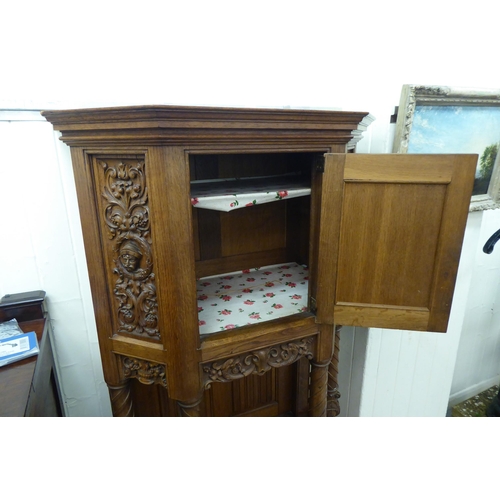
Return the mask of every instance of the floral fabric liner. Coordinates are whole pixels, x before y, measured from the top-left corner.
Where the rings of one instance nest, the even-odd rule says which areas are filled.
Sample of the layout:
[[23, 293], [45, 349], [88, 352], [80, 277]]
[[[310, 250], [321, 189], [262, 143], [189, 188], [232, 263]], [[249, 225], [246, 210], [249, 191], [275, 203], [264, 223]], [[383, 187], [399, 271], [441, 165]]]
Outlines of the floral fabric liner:
[[311, 190], [306, 179], [298, 175], [288, 175], [284, 176], [276, 176], [234, 179], [219, 179], [208, 181], [192, 181], [191, 186], [191, 203], [194, 207], [228, 212], [237, 209], [265, 203], [274, 202], [284, 199], [310, 195]]
[[266, 321], [302, 312], [307, 311], [308, 293], [308, 268], [293, 262], [231, 273], [223, 275], [200, 278], [197, 282], [197, 290], [199, 329], [201, 335], [217, 332]]

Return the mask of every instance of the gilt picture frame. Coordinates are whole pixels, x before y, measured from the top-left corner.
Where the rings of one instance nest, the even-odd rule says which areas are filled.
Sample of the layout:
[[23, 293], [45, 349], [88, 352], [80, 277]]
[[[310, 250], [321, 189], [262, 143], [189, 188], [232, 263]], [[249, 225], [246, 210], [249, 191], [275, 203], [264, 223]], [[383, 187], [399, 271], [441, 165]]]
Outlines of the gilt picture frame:
[[441, 86], [403, 85], [397, 116], [393, 153], [414, 153], [441, 154], [474, 153], [479, 155], [474, 187], [470, 205], [470, 211], [488, 210], [500, 207], [500, 140], [500, 90], [461, 88]]

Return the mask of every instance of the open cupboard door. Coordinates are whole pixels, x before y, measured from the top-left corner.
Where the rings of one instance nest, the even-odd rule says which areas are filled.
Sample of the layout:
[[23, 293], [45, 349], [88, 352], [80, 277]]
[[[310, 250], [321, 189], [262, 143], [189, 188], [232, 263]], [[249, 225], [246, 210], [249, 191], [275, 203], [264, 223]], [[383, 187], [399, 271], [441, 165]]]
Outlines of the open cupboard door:
[[321, 203], [318, 266], [322, 271], [317, 278], [316, 301], [318, 323], [440, 332], [446, 332], [476, 167], [477, 155], [400, 155], [326, 154], [324, 171], [321, 175]]

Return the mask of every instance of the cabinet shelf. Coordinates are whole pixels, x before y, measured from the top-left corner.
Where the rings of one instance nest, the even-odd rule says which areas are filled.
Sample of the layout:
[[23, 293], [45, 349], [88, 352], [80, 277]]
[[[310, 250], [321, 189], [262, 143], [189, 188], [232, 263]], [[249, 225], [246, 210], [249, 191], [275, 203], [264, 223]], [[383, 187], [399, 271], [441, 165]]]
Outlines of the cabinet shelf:
[[275, 319], [307, 311], [309, 270], [306, 266], [292, 262], [290, 263], [267, 266], [255, 269], [202, 278], [197, 281], [197, 295], [200, 335], [208, 334]]
[[311, 191], [309, 181], [303, 175], [291, 175], [222, 179], [214, 179], [191, 182], [191, 203], [194, 207], [199, 208], [228, 212], [236, 209], [293, 198], [310, 195]]

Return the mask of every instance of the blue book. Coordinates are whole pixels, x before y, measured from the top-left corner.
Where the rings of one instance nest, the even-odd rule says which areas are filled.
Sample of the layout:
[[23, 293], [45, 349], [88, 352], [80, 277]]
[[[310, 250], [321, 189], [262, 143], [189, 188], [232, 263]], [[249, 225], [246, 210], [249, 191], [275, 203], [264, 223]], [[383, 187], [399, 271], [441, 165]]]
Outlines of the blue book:
[[36, 334], [33, 330], [32, 332], [24, 333], [7, 337], [0, 338], [0, 367], [38, 354], [39, 352], [39, 348]]

